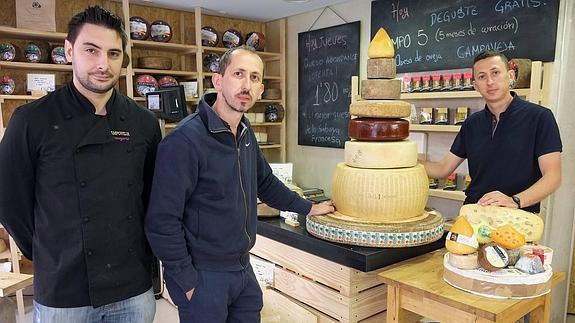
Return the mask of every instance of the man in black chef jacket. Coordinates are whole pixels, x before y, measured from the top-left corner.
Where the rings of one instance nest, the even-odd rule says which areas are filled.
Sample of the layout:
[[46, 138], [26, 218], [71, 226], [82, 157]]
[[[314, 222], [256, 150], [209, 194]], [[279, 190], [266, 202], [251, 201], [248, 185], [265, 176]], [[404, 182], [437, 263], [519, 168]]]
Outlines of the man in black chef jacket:
[[66, 56], [73, 66], [73, 81], [44, 97], [17, 109], [12, 116], [0, 145], [0, 219], [24, 255], [34, 262], [34, 322], [74, 323], [83, 322], [152, 322], [155, 310], [151, 276], [152, 256], [144, 234], [143, 223], [148, 200], [156, 150], [161, 134], [158, 123], [154, 116], [114, 88], [120, 75], [127, 39], [121, 18], [95, 5], [74, 16], [69, 23], [65, 47]]

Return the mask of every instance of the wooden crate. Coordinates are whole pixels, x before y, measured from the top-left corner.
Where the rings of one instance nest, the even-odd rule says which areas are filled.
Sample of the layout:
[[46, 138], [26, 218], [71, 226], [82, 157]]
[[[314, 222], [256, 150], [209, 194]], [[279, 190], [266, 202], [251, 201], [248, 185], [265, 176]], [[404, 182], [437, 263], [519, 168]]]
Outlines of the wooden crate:
[[[382, 269], [372, 271], [366, 273], [322, 258], [286, 245], [265, 237], [258, 235], [255, 246], [251, 251], [252, 254], [275, 264], [273, 290], [278, 295], [265, 291], [274, 301], [269, 302], [263, 306], [276, 306], [276, 299], [281, 297], [284, 301], [289, 300], [291, 304], [283, 306], [292, 308], [291, 313], [298, 313], [298, 319], [305, 318], [301, 322], [381, 322], [385, 316], [387, 287], [378, 279], [377, 275]], [[275, 311], [280, 315], [288, 309], [266, 308], [263, 314]], [[316, 319], [305, 319], [314, 315]], [[281, 318], [287, 321], [292, 318]]]

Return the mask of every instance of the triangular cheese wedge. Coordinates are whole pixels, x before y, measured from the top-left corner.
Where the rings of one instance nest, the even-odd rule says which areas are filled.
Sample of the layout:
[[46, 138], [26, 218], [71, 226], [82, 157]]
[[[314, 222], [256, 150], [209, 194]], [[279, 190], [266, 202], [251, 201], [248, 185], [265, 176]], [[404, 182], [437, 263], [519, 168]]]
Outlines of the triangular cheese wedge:
[[395, 58], [395, 52], [393, 43], [391, 39], [387, 33], [384, 28], [380, 28], [374, 37], [369, 46], [368, 51], [368, 58]]

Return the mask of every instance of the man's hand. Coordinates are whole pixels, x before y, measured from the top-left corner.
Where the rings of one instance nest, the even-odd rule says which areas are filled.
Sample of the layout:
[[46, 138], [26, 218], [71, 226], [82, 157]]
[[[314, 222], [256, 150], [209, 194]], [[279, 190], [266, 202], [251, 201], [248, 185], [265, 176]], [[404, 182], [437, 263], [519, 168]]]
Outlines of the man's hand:
[[518, 205], [513, 201], [512, 197], [508, 196], [504, 194], [499, 191], [491, 191], [493, 192], [486, 193], [478, 202], [479, 205], [484, 206], [491, 205], [496, 206], [500, 206], [517, 209]]
[[187, 301], [191, 301], [191, 299], [193, 295], [195, 289], [193, 289], [185, 293], [187, 299], [189, 300]]
[[319, 215], [323, 214], [332, 213], [336, 210], [332, 201], [325, 201], [317, 204], [313, 204], [308, 215]]

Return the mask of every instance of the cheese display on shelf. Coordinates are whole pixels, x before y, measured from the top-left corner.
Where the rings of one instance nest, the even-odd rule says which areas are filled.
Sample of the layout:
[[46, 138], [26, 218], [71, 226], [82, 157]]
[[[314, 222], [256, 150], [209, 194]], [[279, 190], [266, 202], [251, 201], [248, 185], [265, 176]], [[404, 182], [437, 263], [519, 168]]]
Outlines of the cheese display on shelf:
[[465, 216], [470, 223], [474, 228], [478, 237], [483, 236], [492, 232], [488, 228], [496, 229], [507, 224], [511, 225], [519, 232], [525, 236], [525, 240], [529, 242], [540, 240], [543, 233], [544, 224], [542, 219], [538, 215], [525, 211], [503, 207], [491, 206], [480, 206], [476, 204], [466, 204], [461, 207], [459, 214]]
[[332, 199], [337, 207], [338, 211], [346, 215], [359, 218], [363, 220], [375, 222], [395, 222], [418, 216], [424, 210], [428, 197], [428, 186], [427, 177], [424, 167], [420, 164], [414, 167], [391, 169], [364, 169], [351, 167], [339, 162], [334, 173], [332, 184]]
[[358, 168], [373, 168], [382, 169], [397, 168], [414, 167], [417, 163], [417, 145], [415, 141], [406, 140], [389, 142], [366, 142], [353, 140], [345, 142], [344, 157], [344, 161], [346, 165]]
[[350, 114], [354, 116], [361, 117], [388, 118], [406, 118], [410, 116], [411, 112], [411, 104], [407, 102], [398, 100], [358, 100], [350, 104]]
[[393, 43], [391, 39], [387, 33], [384, 28], [380, 28], [375, 35], [368, 48], [368, 58], [395, 58], [395, 51]]

